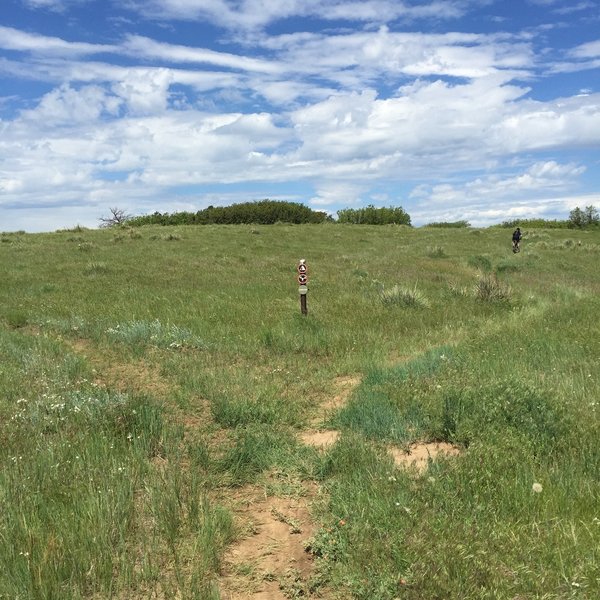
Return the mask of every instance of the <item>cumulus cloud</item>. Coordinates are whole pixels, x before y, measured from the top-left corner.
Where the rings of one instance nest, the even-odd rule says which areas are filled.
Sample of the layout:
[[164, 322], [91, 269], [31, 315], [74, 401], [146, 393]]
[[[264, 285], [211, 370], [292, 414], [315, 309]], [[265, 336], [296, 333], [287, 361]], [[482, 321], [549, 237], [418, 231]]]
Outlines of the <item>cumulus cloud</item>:
[[550, 196], [537, 199], [510, 199], [494, 202], [493, 204], [486, 200], [463, 205], [449, 205], [446, 209], [422, 205], [411, 211], [412, 222], [416, 225], [422, 225], [433, 222], [467, 220], [472, 226], [483, 227], [506, 220], [539, 218], [554, 219], [565, 219], [573, 208], [592, 205], [600, 207], [600, 194], [583, 194], [581, 195], [572, 195]]
[[364, 186], [343, 182], [321, 182], [317, 187], [316, 194], [308, 202], [315, 207], [322, 207], [326, 208], [335, 205], [350, 206], [360, 204], [362, 195], [368, 190]]
[[[409, 3], [376, 0], [363, 2], [308, 0], [168, 0], [139, 4], [139, 10], [190, 18], [204, 18], [227, 27], [247, 29], [235, 44], [228, 38], [227, 52], [129, 34], [109, 45], [81, 42], [0, 27], [0, 47], [8, 51], [0, 60], [0, 72], [9, 77], [42, 81], [46, 91], [14, 111], [9, 100], [0, 103], [0, 207], [15, 214], [18, 206], [58, 206], [62, 200], [81, 210], [129, 201], [128, 211], [136, 213], [163, 201], [169, 191], [179, 187], [226, 186], [242, 183], [302, 182], [315, 188], [305, 195], [311, 204], [329, 210], [398, 196], [395, 187], [415, 188], [408, 199], [416, 212], [415, 224], [437, 211], [451, 221], [484, 214], [486, 218], [539, 210], [589, 176], [592, 169], [572, 158], [558, 158], [562, 152], [584, 151], [594, 158], [600, 145], [600, 97], [591, 84], [585, 94], [540, 100], [530, 90], [543, 75], [533, 33], [397, 32], [383, 20], [426, 18], [437, 10], [444, 19], [465, 9], [467, 2]], [[267, 35], [261, 27], [292, 15], [335, 19], [345, 11], [362, 29]], [[550, 71], [589, 68], [600, 59], [599, 42], [588, 42], [564, 51], [564, 65], [550, 65]], [[66, 4], [47, 1], [56, 9]], [[514, 164], [527, 165], [516, 172]]]
[[426, 186], [420, 186], [414, 189], [411, 196], [421, 201], [438, 204], [459, 202], [480, 201], [486, 198], [501, 200], [540, 192], [545, 193], [550, 190], [559, 191], [571, 189], [578, 177], [585, 172], [586, 167], [572, 163], [566, 164], [560, 164], [554, 161], [533, 163], [525, 172], [508, 177], [493, 175], [475, 179], [459, 185], [451, 184], [441, 184], [430, 187]]
[[[531, 165], [524, 171], [506, 176], [492, 174], [459, 183], [446, 183], [435, 185], [419, 185], [414, 188], [409, 197], [414, 204], [414, 214], [421, 222], [429, 220], [460, 220], [465, 219], [481, 225], [496, 221], [502, 218], [532, 218], [539, 215], [547, 214], [551, 205], [560, 206], [564, 212], [569, 205], [566, 200], [555, 194], [567, 194], [573, 202], [572, 190], [578, 188], [578, 180], [586, 170], [586, 166], [573, 163], [562, 164], [555, 161], [540, 161]], [[581, 196], [577, 196], [577, 201], [581, 202]]]
[[21, 113], [21, 118], [25, 121], [38, 122], [42, 128], [63, 124], [73, 126], [97, 120], [103, 113], [115, 115], [119, 109], [120, 101], [116, 98], [111, 96], [102, 88], [98, 86], [86, 86], [78, 91], [67, 84], [63, 84], [42, 97], [36, 109], [26, 110]]

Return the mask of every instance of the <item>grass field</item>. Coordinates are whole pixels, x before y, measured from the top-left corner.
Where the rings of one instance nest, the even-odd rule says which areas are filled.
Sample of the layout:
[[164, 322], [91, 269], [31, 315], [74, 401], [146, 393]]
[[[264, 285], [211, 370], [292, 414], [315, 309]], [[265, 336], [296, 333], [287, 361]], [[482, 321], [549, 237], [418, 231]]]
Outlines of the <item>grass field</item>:
[[[184, 599], [253, 598], [250, 587], [272, 582], [281, 598], [372, 599], [600, 599], [600, 231], [526, 230], [520, 255], [511, 253], [508, 229], [448, 229], [330, 225], [218, 226], [61, 231], [49, 234], [0, 234], [0, 600], [180, 598]], [[264, 498], [305, 500], [311, 517], [310, 572], [264, 572], [250, 559], [232, 566], [229, 552], [253, 533], [240, 508], [257, 489]], [[396, 466], [389, 449], [409, 450], [414, 443], [447, 442], [458, 455], [431, 459], [426, 471]], [[309, 274], [308, 316], [301, 316], [295, 265], [305, 257]], [[336, 443], [320, 449], [302, 442], [303, 431], [336, 430]], [[271, 507], [276, 519], [299, 531], [292, 518]], [[339, 382], [351, 382], [340, 402]]]

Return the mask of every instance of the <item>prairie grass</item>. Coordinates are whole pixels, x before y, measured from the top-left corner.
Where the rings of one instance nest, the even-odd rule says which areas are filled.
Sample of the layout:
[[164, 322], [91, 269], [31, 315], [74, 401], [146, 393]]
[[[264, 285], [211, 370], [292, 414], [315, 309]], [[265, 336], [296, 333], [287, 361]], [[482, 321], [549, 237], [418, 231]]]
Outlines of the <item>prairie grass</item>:
[[427, 248], [427, 256], [431, 258], [447, 258], [448, 256], [445, 250], [442, 246], [433, 246]]
[[[76, 600], [106, 598], [217, 598], [224, 551], [238, 534], [232, 512], [248, 484], [281, 494], [289, 481], [314, 480], [320, 491], [313, 515], [318, 527], [310, 548], [316, 560], [313, 581], [297, 590], [315, 596], [377, 600], [440, 598], [545, 598], [600, 598], [600, 444], [600, 356], [598, 251], [600, 232], [581, 233], [581, 246], [569, 230], [549, 230], [524, 239], [521, 254], [512, 255], [509, 233], [501, 229], [433, 228], [278, 224], [270, 226], [143, 227], [135, 237], [127, 230], [75, 230], [44, 234], [1, 235], [0, 256], [0, 598]], [[425, 472], [396, 467], [388, 451], [391, 445], [402, 448], [429, 441], [453, 443], [459, 456], [433, 459]], [[339, 396], [339, 381], [357, 381], [338, 410], [328, 410], [328, 426], [340, 429], [339, 442], [321, 453], [297, 441], [298, 432], [325, 418], [323, 407]], [[309, 271], [308, 315], [301, 316], [295, 265], [306, 257]], [[444, 248], [445, 258], [429, 256], [432, 248]]]
[[386, 305], [399, 305], [407, 307], [422, 308], [429, 308], [430, 304], [429, 300], [426, 297], [416, 286], [412, 288], [398, 285], [395, 285], [390, 288], [384, 288], [380, 291], [379, 295], [382, 303]]
[[485, 274], [476, 281], [474, 294], [477, 300], [488, 302], [502, 302], [510, 300], [512, 293], [510, 286], [504, 283], [498, 279], [497, 275], [493, 274]]

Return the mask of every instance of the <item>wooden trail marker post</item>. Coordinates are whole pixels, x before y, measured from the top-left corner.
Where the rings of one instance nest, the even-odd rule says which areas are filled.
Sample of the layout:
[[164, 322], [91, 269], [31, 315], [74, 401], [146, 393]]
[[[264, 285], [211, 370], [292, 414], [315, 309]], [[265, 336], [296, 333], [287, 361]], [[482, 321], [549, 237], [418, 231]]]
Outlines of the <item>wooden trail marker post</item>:
[[297, 267], [298, 276], [297, 278], [299, 287], [301, 314], [306, 315], [308, 314], [307, 303], [308, 282], [307, 267], [305, 259], [300, 259], [299, 263]]

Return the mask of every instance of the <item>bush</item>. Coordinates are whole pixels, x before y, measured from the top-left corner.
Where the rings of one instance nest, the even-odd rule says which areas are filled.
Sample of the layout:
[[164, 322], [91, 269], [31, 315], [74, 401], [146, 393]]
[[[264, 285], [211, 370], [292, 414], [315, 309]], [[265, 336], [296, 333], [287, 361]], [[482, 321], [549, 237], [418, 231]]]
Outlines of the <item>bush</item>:
[[266, 199], [261, 201], [241, 203], [222, 207], [216, 207], [210, 206], [195, 213], [191, 212], [180, 212], [171, 214], [156, 212], [151, 215], [135, 217], [127, 221], [128, 226], [137, 226], [153, 224], [162, 225], [195, 225], [218, 224], [265, 224], [288, 223], [298, 224], [313, 223], [322, 223], [330, 219], [325, 212], [313, 210], [301, 204], [283, 201], [275, 201]]
[[500, 224], [500, 227], [513, 229], [517, 227], [524, 228], [524, 227], [531, 228], [554, 229], [564, 229], [569, 226], [567, 220], [557, 220], [535, 219], [516, 219], [514, 220], [505, 221]]
[[401, 207], [375, 208], [372, 204], [364, 208], [356, 209], [349, 208], [338, 211], [338, 223], [355, 224], [384, 225], [388, 224], [411, 225], [410, 217]]
[[426, 225], [424, 227], [441, 228], [468, 228], [472, 225], [468, 221], [464, 220], [460, 220], [453, 222], [433, 222]]

